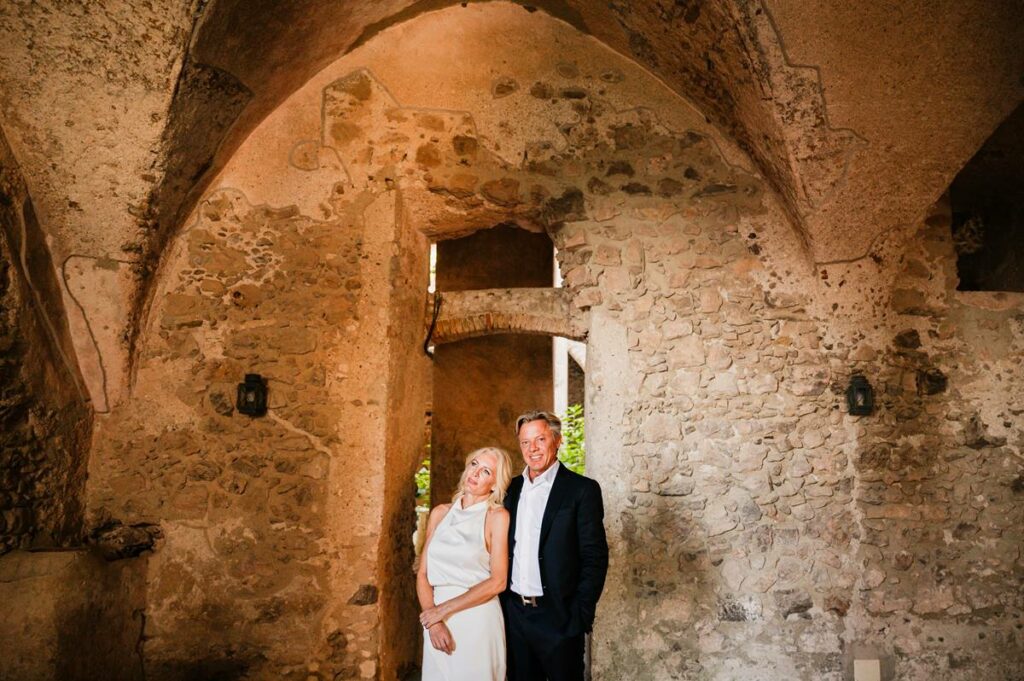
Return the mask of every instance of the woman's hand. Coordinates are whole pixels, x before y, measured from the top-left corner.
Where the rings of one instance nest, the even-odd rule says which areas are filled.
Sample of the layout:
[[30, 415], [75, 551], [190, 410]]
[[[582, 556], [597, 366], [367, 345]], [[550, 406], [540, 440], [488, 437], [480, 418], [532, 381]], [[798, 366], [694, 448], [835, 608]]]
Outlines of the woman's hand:
[[451, 655], [455, 648], [455, 643], [450, 631], [443, 621], [433, 625], [428, 628], [428, 632], [432, 646], [436, 649], [449, 655]]
[[419, 618], [421, 625], [425, 628], [430, 628], [435, 624], [443, 622], [448, 615], [447, 608], [442, 604], [422, 611]]

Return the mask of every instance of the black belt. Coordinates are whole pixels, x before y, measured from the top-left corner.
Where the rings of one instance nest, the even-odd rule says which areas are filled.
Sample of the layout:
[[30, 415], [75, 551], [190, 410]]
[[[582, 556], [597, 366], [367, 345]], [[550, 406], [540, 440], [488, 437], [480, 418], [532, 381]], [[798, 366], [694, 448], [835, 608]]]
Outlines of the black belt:
[[539, 607], [546, 602], [546, 598], [543, 596], [523, 596], [515, 592], [511, 592], [511, 594], [515, 600], [519, 601], [524, 606], [535, 607]]

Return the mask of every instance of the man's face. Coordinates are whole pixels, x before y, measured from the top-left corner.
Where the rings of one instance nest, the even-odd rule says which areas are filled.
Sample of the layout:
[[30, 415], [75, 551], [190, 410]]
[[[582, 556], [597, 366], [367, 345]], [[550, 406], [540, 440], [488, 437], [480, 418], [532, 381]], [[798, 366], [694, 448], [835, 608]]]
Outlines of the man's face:
[[542, 419], [525, 423], [519, 431], [519, 444], [526, 465], [529, 470], [531, 480], [551, 467], [556, 461], [560, 437], [551, 431], [549, 424]]

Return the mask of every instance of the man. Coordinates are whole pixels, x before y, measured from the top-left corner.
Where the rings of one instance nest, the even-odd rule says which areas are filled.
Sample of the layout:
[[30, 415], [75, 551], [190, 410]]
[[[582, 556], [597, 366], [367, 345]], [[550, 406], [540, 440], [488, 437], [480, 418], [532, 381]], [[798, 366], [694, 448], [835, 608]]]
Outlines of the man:
[[599, 484], [562, 466], [556, 458], [561, 439], [561, 421], [555, 416], [542, 411], [532, 411], [517, 418], [516, 431], [526, 467], [522, 475], [512, 479], [504, 503], [510, 514], [509, 543], [509, 586], [502, 596], [506, 622], [509, 681], [583, 681], [585, 636], [591, 629], [608, 567], [608, 550], [603, 524], [603, 503]]

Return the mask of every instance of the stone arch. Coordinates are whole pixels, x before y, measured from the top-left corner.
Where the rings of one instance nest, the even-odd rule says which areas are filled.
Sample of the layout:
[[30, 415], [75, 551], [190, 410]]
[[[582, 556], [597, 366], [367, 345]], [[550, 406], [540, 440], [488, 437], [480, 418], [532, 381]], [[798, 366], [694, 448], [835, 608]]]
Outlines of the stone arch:
[[[166, 535], [152, 579], [163, 584], [186, 572], [203, 595], [185, 607], [173, 585], [153, 600], [151, 614], [162, 635], [147, 640], [147, 660], [164, 672], [195, 651], [185, 622], [204, 622], [226, 598], [255, 613], [256, 626], [233, 628], [204, 644], [213, 658], [229, 647], [248, 665], [290, 669], [299, 654], [336, 674], [360, 668], [390, 676], [416, 654], [405, 533], [409, 505], [401, 501], [418, 460], [417, 405], [424, 399], [426, 362], [420, 349], [428, 319], [423, 303], [426, 243], [509, 222], [548, 232], [557, 247], [566, 288], [543, 299], [553, 312], [526, 319], [511, 308], [487, 319], [478, 294], [451, 319], [454, 335], [518, 327], [577, 338], [601, 329], [593, 381], [607, 380], [609, 342], [623, 374], [645, 366], [650, 374], [630, 379], [658, 396], [656, 406], [627, 411], [607, 420], [618, 439], [604, 442], [604, 475], [614, 500], [627, 499], [623, 485], [635, 483], [669, 511], [693, 489], [675, 468], [653, 481], [626, 478], [625, 453], [682, 435], [665, 410], [687, 407], [677, 395], [705, 391], [718, 399], [756, 399], [778, 392], [779, 377], [742, 361], [744, 344], [715, 329], [753, 325], [764, 343], [766, 320], [785, 320], [785, 338], [810, 334], [799, 299], [759, 288], [767, 252], [801, 246], [774, 236], [787, 230], [782, 210], [743, 156], [683, 100], [598, 43], [545, 20], [517, 13], [512, 17], [544, 32], [560, 50], [587, 55], [570, 68], [554, 58], [497, 78], [475, 65], [464, 99], [403, 77], [388, 47], [370, 43], [308, 82], [248, 138], [204, 195], [163, 265], [146, 331], [140, 338], [134, 402], [103, 424], [93, 479], [92, 510], [96, 518], [159, 518]], [[231, 388], [250, 369], [268, 376], [272, 396], [269, 419], [248, 424], [232, 413]], [[665, 528], [638, 512], [611, 520], [622, 550], [644, 556], [648, 534], [666, 541]], [[495, 19], [520, 10], [496, 5], [474, 19], [509, 50]], [[405, 43], [423, 45], [437, 17], [426, 15], [400, 33]], [[711, 533], [736, 527], [728, 510], [694, 523]], [[822, 395], [822, 379], [793, 372], [783, 378], [813, 394]], [[757, 522], [752, 495], [735, 492], [727, 499]], [[626, 573], [614, 575], [617, 590], [637, 588]], [[694, 325], [695, 313], [712, 319], [702, 337]], [[140, 478], [154, 484], [158, 492], [140, 495]], [[253, 573], [258, 594], [238, 576]]]
[[[155, 3], [127, 0], [83, 10], [75, 3], [11, 2], [1, 10], [6, 31], [0, 74], [4, 123], [59, 263], [87, 264], [77, 284], [110, 283], [92, 302], [106, 305], [111, 353], [135, 336], [133, 399], [100, 420], [88, 488], [90, 525], [161, 524], [165, 532], [149, 565], [144, 645], [151, 678], [212, 675], [390, 677], [410, 659], [407, 574], [394, 568], [404, 525], [399, 506], [418, 425], [408, 407], [423, 399], [423, 254], [427, 242], [511, 220], [552, 234], [573, 306], [589, 314], [597, 464], [609, 501], [609, 527], [618, 550], [595, 646], [597, 672], [606, 678], [836, 675], [858, 650], [891, 650], [896, 677], [941, 676], [955, 665], [977, 678], [1004, 678], [1021, 667], [1019, 649], [1005, 646], [1020, 625], [1018, 494], [1022, 488], [1018, 301], [1004, 297], [973, 307], [909, 261], [936, 262], [949, 254], [948, 205], [920, 220], [921, 212], [1020, 97], [1022, 30], [1013, 3], [831, 3], [542, 0], [533, 15], [509, 3], [428, 1]], [[271, 416], [252, 423], [233, 413], [231, 393], [239, 375], [254, 368], [271, 379]], [[851, 421], [838, 398], [852, 368], [871, 373], [879, 387], [879, 419]], [[892, 319], [879, 318], [902, 266], [895, 292], [909, 291]], [[70, 443], [88, 439], [81, 410], [72, 406]], [[508, 48], [527, 34], [538, 49]], [[745, 644], [760, 636], [756, 659]]]
[[[77, 253], [88, 263], [116, 264], [103, 310], [85, 312], [119, 320], [99, 354], [128, 381], [137, 356], [136, 342], [152, 300], [159, 261], [206, 190], [253, 131], [307, 80], [332, 62], [436, 11], [470, 14], [511, 9], [563, 22], [638, 64], [692, 103], [737, 146], [770, 186], [796, 232], [779, 272], [800, 280], [794, 288], [817, 287], [814, 305], [819, 318], [875, 313], [888, 292], [895, 261], [922, 214], [988, 133], [1021, 99], [1019, 45], [1024, 38], [1012, 4], [972, 0], [944, 8], [941, 22], [925, 2], [900, 6], [900, 30], [876, 30], [893, 22], [891, 3], [802, 6], [777, 2], [729, 0], [669, 3], [659, 0], [601, 3], [579, 0], [506, 3], [393, 0], [339, 5], [308, 0], [283, 4], [219, 0], [170, 10], [131, 1], [82, 17], [69, 6], [5, 14], [12, 27], [6, 48], [11, 56], [0, 67], [7, 134], [32, 182], [35, 205], [50, 229], [55, 262]], [[112, 21], [125, 29], [103, 52], [103, 69], [59, 56], [81, 29], [99, 36]], [[871, 291], [871, 305], [858, 305], [820, 282], [824, 272], [830, 282], [845, 281]], [[97, 136], [78, 135], [92, 111], [121, 111]], [[71, 337], [82, 357], [92, 341], [76, 321]], [[73, 128], [58, 101], [83, 101]], [[924, 42], [933, 47], [931, 59], [915, 59], [912, 50]], [[128, 64], [132, 67], [109, 88], [103, 78]], [[614, 67], [598, 74], [611, 86], [622, 76]], [[928, 102], [927, 125], [921, 125], [921, 102]], [[923, 169], [911, 177], [904, 170], [912, 165]], [[882, 82], [899, 83], [899, 88], [879, 88]]]
[[[453, 326], [518, 327], [581, 338], [587, 332], [587, 309], [629, 311], [638, 324], [648, 316], [646, 290], [673, 291], [672, 309], [720, 311], [726, 304], [712, 282], [723, 267], [748, 282], [761, 274], [760, 243], [768, 251], [781, 211], [739, 153], [676, 95], [595, 41], [541, 17], [515, 14], [569, 51], [588, 54], [574, 72], [554, 60], [531, 64], [515, 79], [472, 63], [474, 83], [465, 102], [451, 102], [398, 71], [392, 49], [372, 43], [323, 71], [274, 112], [240, 147], [199, 203], [165, 259], [139, 344], [133, 398], [105, 420], [96, 446], [90, 495], [93, 519], [160, 522], [165, 538], [149, 578], [168, 587], [155, 592], [147, 614], [161, 634], [147, 640], [147, 658], [158, 677], [199, 653], [216, 660], [232, 649], [232, 664], [282, 672], [311, 659], [331, 673], [393, 673], [415, 656], [415, 632], [405, 536], [408, 482], [418, 461], [427, 361], [420, 350], [425, 332], [426, 243], [509, 222], [549, 233], [558, 249], [566, 289], [545, 299], [554, 312], [526, 320], [512, 311], [479, 322], [480, 308], [470, 300]], [[231, 393], [240, 376], [251, 371], [268, 377], [272, 396], [269, 418], [249, 423], [233, 412]], [[229, 601], [257, 614], [251, 627], [218, 627], [214, 617]], [[200, 594], [182, 611], [181, 574], [188, 574]], [[403, 44], [424, 44], [430, 30], [404, 25]], [[704, 350], [694, 346], [671, 361], [692, 367], [704, 360]], [[500, 36], [505, 27], [488, 14], [476, 20], [492, 32], [478, 41]], [[702, 272], [696, 285], [679, 276], [679, 262]], [[302, 634], [303, 643], [275, 637], [277, 626]], [[192, 627], [220, 632], [197, 642]], [[611, 64], [623, 78], [602, 79]], [[672, 332], [690, 335], [681, 320]]]
[[[857, 8], [865, 17], [835, 8], [801, 11], [771, 3], [724, 0], [666, 8], [653, 0], [605, 5], [571, 0], [565, 3], [541, 2], [523, 6], [564, 21], [638, 63], [690, 100], [751, 157], [781, 200], [806, 249], [817, 249], [811, 260], [853, 277], [858, 269], [844, 267], [847, 261], [893, 251], [882, 243], [896, 230], [905, 241], [907, 227], [919, 214], [872, 215], [870, 229], [859, 218], [853, 230], [837, 229], [859, 196], [886, 177], [897, 182], [900, 154], [923, 154], [922, 141], [897, 125], [875, 132], [872, 122], [836, 122], [834, 108], [849, 106], [851, 70], [862, 72], [871, 56], [860, 53], [863, 34], [887, 21], [885, 3]], [[223, 0], [209, 5], [197, 25], [174, 90], [163, 151], [169, 171], [153, 191], [142, 221], [151, 227], [145, 250], [146, 271], [152, 271], [170, 237], [203, 191], [243, 141], [299, 85], [340, 55], [366, 45], [373, 37], [431, 11], [455, 5], [455, 1], [370, 3], [359, 11], [314, 3], [274, 6], [274, 24], [257, 20], [269, 11], [260, 4]], [[961, 7], [939, 40], [952, 48], [933, 62], [934, 72], [914, 83], [917, 88], [955, 70], [952, 65], [977, 62], [965, 45], [1013, 45], [1018, 41], [1009, 7], [980, 3]], [[977, 82], [965, 79], [962, 97], [950, 98], [944, 120], [957, 121], [953, 111], [970, 112], [971, 128], [983, 129], [1007, 111], [978, 107]], [[1004, 59], [986, 64], [988, 77], [979, 77], [1008, 96], [991, 96], [991, 102], [1019, 100], [1018, 66]], [[946, 168], [955, 168], [971, 151], [966, 149], [954, 159], [947, 148], [934, 147], [927, 152]], [[917, 212], [934, 198], [935, 183], [915, 187]], [[821, 52], [823, 30], [829, 37], [823, 44], [842, 43], [846, 63]], [[929, 25], [932, 17], [916, 6], [904, 25]], [[914, 42], [901, 34], [884, 35], [893, 51]], [[134, 305], [138, 316], [148, 303], [148, 283]], [[859, 101], [878, 100], [877, 111], [885, 111], [887, 104], [874, 92]], [[844, 84], [825, 101], [825, 82]], [[808, 38], [784, 42], [783, 35], [804, 32]], [[887, 73], [888, 78], [914, 77], [904, 69]], [[620, 77], [614, 69], [601, 75], [613, 83]], [[967, 30], [972, 39], [956, 39]], [[814, 65], [828, 60], [829, 68]]]
[[428, 301], [428, 312], [440, 297], [441, 301], [436, 323], [431, 319], [427, 330], [433, 329], [428, 338], [435, 345], [488, 335], [509, 333], [560, 336], [576, 340], [585, 340], [588, 326], [586, 316], [573, 308], [571, 295], [563, 289], [497, 289], [470, 291], [457, 291], [434, 295]]
[[[696, 105], [756, 162], [798, 226], [801, 219], [797, 203], [812, 201], [806, 187], [822, 185], [809, 193], [827, 191], [828, 181], [821, 168], [812, 182], [795, 181], [803, 167], [792, 168], [787, 148], [796, 144], [817, 149], [816, 155], [801, 154], [799, 162], [807, 167], [832, 163], [834, 155], [849, 156], [857, 146], [856, 135], [829, 126], [815, 69], [790, 65], [768, 15], [758, 6], [721, 0], [691, 11], [661, 9], [655, 1], [606, 7], [584, 2], [524, 4], [526, 11], [545, 13], [597, 39], [651, 71]], [[272, 28], [254, 18], [266, 15], [260, 4], [223, 0], [211, 4], [197, 27], [171, 102], [169, 131], [162, 150], [170, 170], [152, 192], [143, 221], [151, 228], [149, 240], [144, 246], [144, 272], [154, 272], [167, 244], [204, 190], [260, 122], [315, 73], [343, 53], [360, 48], [383, 31], [434, 10], [456, 5], [454, 0], [413, 4], [405, 2], [377, 3], [358, 14], [330, 5], [303, 3], [273, 9], [279, 15]], [[787, 101], [787, 106], [816, 111], [799, 142], [781, 133], [778, 111], [772, 111], [761, 93], [768, 81], [783, 82], [801, 94]], [[642, 33], [651, 22], [660, 27], [668, 21], [690, 36], [693, 42], [666, 41], [672, 33], [660, 30]], [[135, 322], [143, 318], [152, 290], [146, 277], [135, 300]], [[612, 68], [600, 75], [610, 86], [620, 81], [622, 71]], [[705, 70], [710, 53], [720, 63], [716, 69]], [[128, 334], [134, 340], [139, 328], [135, 323]], [[181, 177], [192, 178], [193, 184], [180, 182]]]

